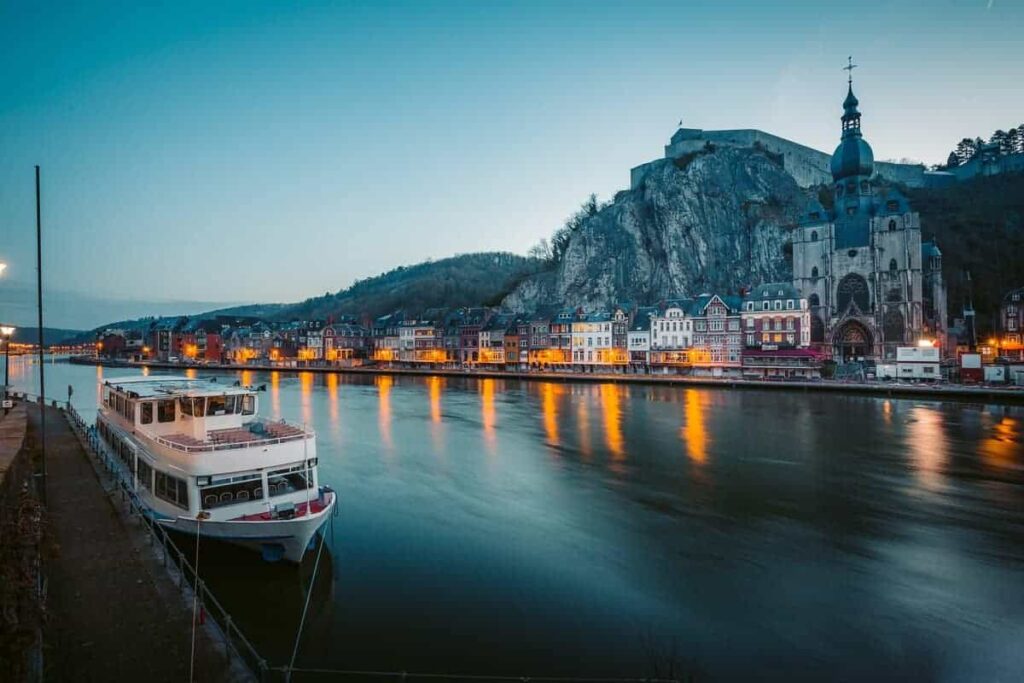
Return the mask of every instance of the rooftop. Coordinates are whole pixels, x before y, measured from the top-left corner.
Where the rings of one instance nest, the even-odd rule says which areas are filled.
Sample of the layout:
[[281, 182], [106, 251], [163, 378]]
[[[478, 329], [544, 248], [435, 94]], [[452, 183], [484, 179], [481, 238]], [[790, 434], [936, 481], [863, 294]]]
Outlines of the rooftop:
[[168, 398], [180, 396], [211, 396], [238, 395], [252, 393], [252, 389], [246, 387], [229, 385], [219, 382], [214, 378], [203, 378], [191, 379], [186, 377], [166, 376], [137, 376], [133, 377], [117, 378], [105, 381], [105, 385], [139, 398]]

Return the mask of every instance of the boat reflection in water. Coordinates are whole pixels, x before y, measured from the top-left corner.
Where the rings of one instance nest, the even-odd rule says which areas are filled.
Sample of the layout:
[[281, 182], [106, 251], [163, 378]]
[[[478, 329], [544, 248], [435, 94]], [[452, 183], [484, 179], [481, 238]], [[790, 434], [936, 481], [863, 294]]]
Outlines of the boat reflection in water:
[[[330, 544], [325, 545], [321, 553], [314, 582], [315, 552], [301, 564], [251, 562], [245, 550], [228, 544], [203, 538], [200, 545], [200, 562], [201, 578], [226, 608], [239, 628], [271, 665], [288, 661], [308, 590], [312, 592], [303, 633], [315, 633], [328, 621], [336, 607], [335, 596], [336, 568]], [[183, 549], [190, 546], [179, 544]]]

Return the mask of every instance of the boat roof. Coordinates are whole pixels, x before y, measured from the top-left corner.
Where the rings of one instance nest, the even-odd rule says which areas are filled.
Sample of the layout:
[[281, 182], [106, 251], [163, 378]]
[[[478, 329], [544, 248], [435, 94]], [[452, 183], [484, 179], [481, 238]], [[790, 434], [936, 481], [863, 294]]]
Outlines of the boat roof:
[[211, 396], [238, 395], [252, 393], [253, 389], [220, 382], [217, 378], [190, 378], [179, 376], [137, 376], [108, 379], [103, 384], [124, 392], [132, 394], [139, 398], [186, 396]]

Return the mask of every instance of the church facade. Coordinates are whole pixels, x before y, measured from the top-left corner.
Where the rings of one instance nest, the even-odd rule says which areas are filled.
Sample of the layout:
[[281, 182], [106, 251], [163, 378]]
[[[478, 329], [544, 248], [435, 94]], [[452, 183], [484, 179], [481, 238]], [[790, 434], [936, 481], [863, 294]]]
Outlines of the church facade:
[[922, 339], [945, 341], [946, 292], [941, 272], [941, 253], [933, 242], [922, 243], [919, 214], [911, 210], [907, 198], [898, 191], [875, 178], [873, 152], [861, 134], [861, 116], [851, 83], [843, 107], [841, 140], [831, 159], [833, 206], [829, 211], [816, 200], [810, 204], [793, 234], [793, 284], [808, 301], [811, 314], [811, 342], [840, 362], [895, 359], [897, 346], [915, 345]]

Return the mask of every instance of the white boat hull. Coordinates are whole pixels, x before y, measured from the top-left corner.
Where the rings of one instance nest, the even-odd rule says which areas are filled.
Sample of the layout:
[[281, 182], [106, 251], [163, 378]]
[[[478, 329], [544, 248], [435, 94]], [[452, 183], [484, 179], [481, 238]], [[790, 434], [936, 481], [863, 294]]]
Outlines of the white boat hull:
[[251, 520], [228, 520], [224, 521], [200, 520], [189, 517], [161, 518], [156, 520], [166, 529], [192, 535], [197, 533], [201, 536], [238, 545], [261, 552], [264, 559], [271, 561], [282, 559], [295, 563], [300, 563], [316, 535], [329, 518], [336, 504], [336, 493], [326, 490], [323, 494], [325, 501], [323, 509], [310, 515], [305, 514], [289, 519]]

